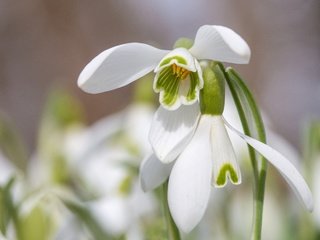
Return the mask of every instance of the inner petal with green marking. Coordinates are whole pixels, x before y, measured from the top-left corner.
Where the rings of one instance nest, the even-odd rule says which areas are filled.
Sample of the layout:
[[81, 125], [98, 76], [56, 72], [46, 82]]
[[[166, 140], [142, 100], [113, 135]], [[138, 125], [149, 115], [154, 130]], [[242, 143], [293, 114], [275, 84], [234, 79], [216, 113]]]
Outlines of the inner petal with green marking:
[[[200, 89], [203, 87], [202, 72], [199, 64], [186, 49], [175, 49], [167, 56], [162, 59], [158, 66], [155, 70], [156, 74], [154, 82], [154, 91], [160, 94], [160, 102], [163, 106], [169, 110], [174, 110], [178, 108], [181, 104], [190, 105], [197, 101], [198, 99]], [[171, 55], [175, 53], [179, 55]]]
[[155, 88], [154, 88], [156, 92], [160, 92], [160, 102], [166, 107], [170, 109], [175, 109], [181, 105], [181, 103], [186, 105], [191, 104], [196, 101], [198, 96], [197, 93], [197, 88], [199, 85], [199, 79], [197, 73], [190, 71], [175, 64], [174, 64], [160, 71], [159, 75], [155, 78]]
[[218, 188], [224, 187], [227, 184], [228, 180], [233, 184], [241, 184], [241, 176], [240, 169], [237, 162], [233, 147], [225, 127], [223, 119], [221, 115], [209, 115], [211, 119], [212, 123], [211, 130], [211, 146], [213, 161], [213, 185]]
[[235, 170], [231, 164], [224, 164], [221, 168], [217, 177], [216, 178], [216, 185], [221, 187], [226, 185], [228, 179], [234, 184], [239, 184], [239, 178]]

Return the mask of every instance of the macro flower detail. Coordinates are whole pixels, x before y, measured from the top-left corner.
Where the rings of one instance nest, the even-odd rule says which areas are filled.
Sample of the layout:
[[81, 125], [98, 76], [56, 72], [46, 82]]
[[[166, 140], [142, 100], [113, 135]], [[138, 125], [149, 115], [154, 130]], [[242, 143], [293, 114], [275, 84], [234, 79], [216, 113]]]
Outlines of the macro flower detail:
[[198, 100], [199, 91], [203, 85], [202, 74], [199, 62], [201, 60], [213, 60], [244, 64], [249, 62], [250, 54], [250, 49], [244, 40], [236, 33], [231, 29], [221, 26], [204, 25], [200, 27], [196, 35], [194, 43], [190, 49], [182, 48], [177, 48], [171, 51], [165, 50], [161, 50], [143, 43], [129, 43], [116, 46], [104, 51], [94, 58], [82, 71], [78, 79], [78, 86], [88, 93], [99, 93], [122, 87], [142, 77], [152, 71], [155, 71], [154, 87], [154, 91], [160, 93], [159, 100], [163, 107], [170, 110], [175, 110], [181, 105], [190, 105], [194, 103]]
[[200, 89], [202, 89], [203, 85], [202, 71], [198, 60], [194, 58], [188, 50], [184, 48], [177, 48], [169, 53], [160, 61], [159, 65], [155, 68], [154, 72], [156, 73], [153, 87], [155, 92], [160, 92], [160, 102], [166, 109], [173, 110], [177, 109], [181, 104], [186, 105], [190, 105], [195, 103], [198, 99]]
[[[247, 44], [239, 35], [229, 28], [219, 26], [205, 25], [200, 27], [192, 44], [178, 41], [172, 51], [163, 50], [141, 43], [129, 43], [113, 47], [104, 51], [94, 58], [83, 70], [78, 79], [78, 85], [85, 91], [91, 93], [98, 93], [111, 90], [125, 86], [151, 72], [154, 72], [153, 91], [159, 94], [160, 105], [153, 117], [149, 134], [149, 139], [153, 152], [144, 159], [140, 167], [140, 182], [144, 191], [149, 191], [159, 186], [169, 179], [167, 183], [163, 185], [167, 196], [168, 206], [173, 219], [180, 230], [187, 233], [191, 231], [201, 220], [207, 207], [212, 186], [218, 188], [224, 187], [229, 181], [236, 186], [242, 182], [240, 169], [227, 129], [233, 132], [240, 137], [278, 170], [308, 210], [312, 210], [313, 202], [311, 193], [304, 179], [290, 161], [274, 149], [265, 143], [265, 137], [258, 136], [261, 142], [236, 130], [224, 119], [223, 115], [225, 100], [225, 83], [227, 81], [232, 94], [241, 94], [233, 96], [236, 103], [241, 105], [238, 109], [239, 116], [242, 111], [240, 107], [250, 108], [251, 113], [243, 123], [245, 133], [252, 134], [245, 129], [245, 125], [259, 114], [259, 110], [251, 106], [255, 104], [253, 97], [249, 102], [243, 103], [237, 99], [243, 97], [247, 100], [246, 85], [238, 82], [238, 89], [234, 89], [228, 74], [221, 62], [244, 64], [248, 63], [250, 56], [250, 50]], [[254, 192], [261, 195], [255, 195], [255, 212], [259, 214], [263, 204], [256, 204], [258, 200], [263, 203], [264, 184], [266, 169], [266, 161], [262, 158], [260, 164], [258, 159], [250, 156], [253, 163], [261, 166], [253, 169], [255, 176], [254, 182], [255, 186]], [[261, 231], [262, 213], [257, 219], [257, 234]], [[264, 135], [264, 130], [257, 127], [256, 131]], [[264, 125], [261, 119], [255, 119], [259, 124]]]

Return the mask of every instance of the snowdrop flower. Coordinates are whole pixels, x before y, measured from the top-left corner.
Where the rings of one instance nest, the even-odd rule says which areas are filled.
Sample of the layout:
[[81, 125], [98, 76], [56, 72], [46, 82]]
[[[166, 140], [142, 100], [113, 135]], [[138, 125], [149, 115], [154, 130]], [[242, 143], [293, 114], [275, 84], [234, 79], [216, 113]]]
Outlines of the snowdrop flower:
[[133, 232], [138, 231], [142, 218], [151, 214], [155, 209], [155, 200], [152, 195], [143, 193], [138, 183], [138, 180], [130, 168], [127, 167], [126, 164], [134, 164], [135, 158], [122, 147], [110, 146], [107, 145], [96, 150], [86, 161], [82, 161], [79, 167], [84, 181], [89, 187], [89, 189], [93, 189], [98, 193], [99, 197], [95, 200], [91, 201], [87, 203], [90, 211], [104, 229], [109, 233], [116, 236]]
[[153, 70], [155, 74], [153, 87], [155, 92], [160, 94], [160, 103], [165, 109], [174, 110], [178, 108], [182, 105], [191, 105], [198, 100], [199, 92], [203, 86], [202, 71], [198, 60], [206, 59], [244, 64], [248, 62], [250, 57], [250, 50], [247, 44], [240, 36], [230, 29], [222, 26], [217, 26], [205, 25], [200, 27], [196, 35], [194, 43], [190, 49], [182, 48], [177, 48], [171, 51], [165, 50], [161, 50], [143, 43], [129, 43], [113, 47], [104, 51], [94, 58], [82, 71], [78, 79], [78, 86], [88, 93], [98, 93], [111, 90], [122, 87], [140, 78]]
[[[135, 103], [122, 111], [102, 119], [75, 135], [70, 135], [66, 145], [68, 146], [65, 150], [71, 161], [70, 165], [74, 172], [78, 173], [82, 183], [91, 193], [92, 191], [97, 198], [86, 203], [86, 205], [94, 218], [105, 231], [113, 236], [117, 236], [125, 235], [127, 239], [143, 239], [143, 232], [141, 228], [141, 220], [150, 215], [156, 210], [156, 202], [154, 196], [150, 194], [146, 194], [141, 190], [136, 172], [133, 168], [137, 167], [139, 163], [137, 160], [142, 158], [146, 151], [150, 151], [150, 145], [147, 144], [148, 134], [147, 130], [152, 118], [152, 107], [147, 104]], [[134, 155], [129, 147], [127, 147], [128, 141], [131, 148], [131, 141], [137, 145], [133, 147], [137, 150]], [[115, 142], [121, 132], [124, 141], [119, 142]]]
[[[263, 143], [243, 134], [230, 125], [222, 116], [224, 108], [224, 79], [221, 70], [216, 63], [209, 67], [204, 67], [204, 75], [205, 85], [201, 93], [200, 104], [200, 110], [198, 105], [188, 106], [198, 113], [192, 122], [188, 116], [184, 126], [169, 124], [175, 121], [159, 121], [156, 116], [152, 124], [158, 126], [151, 128], [160, 130], [165, 128], [170, 130], [166, 136], [161, 135], [167, 140], [162, 142], [163, 145], [170, 145], [169, 147], [174, 150], [176, 159], [168, 162], [158, 159], [157, 155], [153, 154], [147, 157], [143, 162], [140, 169], [142, 187], [146, 191], [157, 187], [169, 177], [168, 194], [168, 203], [173, 218], [179, 228], [185, 232], [190, 232], [199, 222], [203, 216], [208, 204], [211, 189], [211, 185], [218, 188], [224, 187], [228, 181], [236, 185], [241, 183], [241, 174], [229, 136], [227, 132], [226, 127], [242, 138], [248, 144], [268, 160], [281, 174], [302, 201], [308, 210], [312, 210], [313, 204], [311, 193], [303, 178], [296, 169], [292, 163], [277, 151], [269, 146]], [[175, 145], [186, 145], [187, 141], [187, 145], [182, 151]], [[170, 139], [172, 138], [180, 139], [174, 145]], [[188, 140], [190, 134], [192, 136], [191, 141]], [[153, 137], [153, 130], [149, 136]]]

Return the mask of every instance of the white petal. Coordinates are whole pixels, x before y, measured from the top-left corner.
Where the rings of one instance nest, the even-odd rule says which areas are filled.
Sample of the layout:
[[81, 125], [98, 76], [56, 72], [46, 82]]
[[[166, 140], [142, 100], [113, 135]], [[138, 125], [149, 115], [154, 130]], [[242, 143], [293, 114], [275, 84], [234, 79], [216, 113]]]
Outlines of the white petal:
[[127, 115], [125, 121], [124, 131], [126, 132], [132, 141], [134, 141], [140, 150], [140, 152], [144, 154], [151, 151], [151, 147], [148, 138], [148, 136], [155, 110], [151, 104], [141, 103], [135, 103], [130, 106], [126, 109]]
[[97, 153], [98, 149], [105, 146], [105, 142], [112, 137], [116, 133], [123, 129], [124, 123], [126, 119], [126, 111], [121, 111], [121, 112], [105, 117], [94, 123], [94, 124], [80, 132], [80, 131], [74, 133], [70, 132], [65, 141], [65, 151], [68, 157], [67, 159], [73, 167], [77, 167], [82, 164], [81, 162], [86, 160], [96, 153]]
[[189, 51], [198, 59], [208, 59], [215, 60], [232, 63], [245, 64], [249, 62], [251, 53], [250, 54], [250, 49], [246, 42], [236, 33], [232, 30], [226, 27], [220, 26], [209, 25], [205, 25], [200, 27], [196, 35], [195, 41], [193, 47]]
[[181, 152], [191, 139], [196, 128], [200, 112], [198, 103], [193, 105], [182, 106], [178, 109], [174, 111], [169, 111], [160, 106], [156, 112], [152, 123], [149, 136], [149, 140], [151, 144], [156, 156], [164, 163], [168, 163], [176, 159], [176, 158]]
[[311, 192], [304, 179], [291, 162], [278, 152], [269, 146], [257, 140], [247, 136], [243, 134], [234, 128], [228, 123], [225, 121], [226, 125], [232, 130], [236, 133], [242, 138], [251, 146], [262, 155], [278, 170], [288, 183], [294, 191], [295, 193], [309, 211], [312, 211], [313, 207], [313, 201]]
[[94, 58], [82, 71], [78, 79], [78, 86], [85, 91], [89, 93], [98, 93], [115, 89], [126, 85], [136, 80], [145, 75], [154, 69], [162, 58], [168, 51], [161, 50], [145, 44], [139, 43], [129, 43], [110, 48], [104, 51]]
[[130, 209], [126, 198], [119, 196], [114, 196], [112, 197], [99, 199], [98, 201], [92, 202], [89, 203], [88, 207], [92, 214], [106, 231], [112, 233], [110, 234], [118, 235], [122, 234], [126, 232], [130, 226], [132, 222], [132, 216], [130, 213], [129, 215]]
[[200, 221], [203, 216], [207, 206], [210, 194], [212, 165], [210, 145], [210, 121], [202, 116], [195, 134], [190, 143], [178, 158], [171, 172], [168, 187], [168, 204], [173, 218], [179, 229], [187, 233], [191, 231]]
[[[157, 72], [173, 64], [173, 63], [176, 64], [176, 65], [188, 70], [194, 72], [197, 70], [195, 64], [194, 58], [187, 49], [183, 48], [176, 48], [163, 57], [157, 66], [154, 71]], [[175, 57], [178, 57], [184, 60], [185, 62], [186, 63], [182, 63], [178, 61]]]
[[205, 116], [210, 119], [212, 124], [211, 131], [211, 145], [213, 161], [213, 171], [214, 175], [213, 184], [217, 187], [224, 187], [227, 183], [228, 179], [234, 184], [241, 184], [241, 175], [240, 171], [233, 148], [222, 118], [221, 116]]
[[10, 178], [14, 176], [15, 172], [17, 173], [18, 172], [8, 159], [0, 152], [0, 186], [2, 186], [8, 182]]
[[160, 162], [158, 158], [153, 154], [151, 154], [145, 158], [141, 164], [140, 169], [140, 181], [143, 191], [149, 191], [161, 185], [169, 176], [174, 162], [167, 164]]
[[301, 160], [300, 162], [301, 157], [298, 152], [296, 148], [289, 143], [285, 138], [271, 130], [272, 129], [267, 129], [267, 133], [268, 145], [278, 151], [282, 153], [286, 158], [290, 160], [290, 161], [295, 167], [299, 169], [301, 164]]

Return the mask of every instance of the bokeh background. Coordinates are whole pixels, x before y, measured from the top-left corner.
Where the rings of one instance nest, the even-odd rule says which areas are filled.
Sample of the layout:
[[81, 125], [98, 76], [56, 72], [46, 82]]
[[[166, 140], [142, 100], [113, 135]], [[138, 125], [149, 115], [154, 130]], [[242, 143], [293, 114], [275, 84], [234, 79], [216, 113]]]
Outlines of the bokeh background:
[[81, 92], [76, 83], [77, 77], [84, 66], [101, 51], [118, 44], [129, 42], [145, 42], [164, 49], [170, 49], [177, 38], [183, 36], [193, 38], [201, 25], [206, 24], [225, 25], [235, 30], [248, 42], [252, 50], [252, 58], [250, 64], [236, 67], [252, 89], [258, 101], [274, 125], [275, 129], [297, 147], [300, 147], [303, 126], [311, 119], [320, 116], [320, 0], [268, 0], [264, 1], [244, 0], [239, 1], [229, 0], [220, 1], [204, 0], [193, 1], [179, 0], [174, 1], [170, 0], [154, 1], [144, 0], [98, 1], [80, 0], [24, 0], [1, 0], [0, 5], [0, 109], [8, 114], [23, 136], [30, 150], [34, 147], [41, 113], [49, 91], [55, 86], [66, 88], [79, 99], [85, 107], [89, 124], [101, 117], [124, 108], [132, 99], [132, 86], [127, 86], [115, 91], [96, 95], [91, 95]]
[[[301, 170], [312, 190], [315, 200], [315, 212], [309, 215], [299, 207], [281, 177], [271, 167], [268, 176], [263, 235], [265, 239], [312, 239], [320, 239], [320, 194], [319, 187], [320, 154], [320, 0], [267, 0], [263, 1], [245, 0], [164, 0], [160, 1], [140, 0], [53, 0], [0, 0], [0, 214], [0, 240], [3, 234], [9, 236], [13, 217], [16, 213], [19, 221], [15, 225], [16, 235], [29, 239], [47, 239], [43, 236], [36, 238], [33, 234], [56, 235], [56, 239], [66, 239], [63, 234], [76, 233], [82, 236], [84, 232], [70, 226], [81, 226], [68, 219], [91, 221], [90, 217], [76, 215], [77, 210], [65, 203], [66, 196], [57, 190], [66, 190], [71, 193], [93, 213], [100, 213], [101, 226], [107, 225], [122, 216], [125, 224], [131, 227], [130, 219], [150, 232], [146, 236], [159, 236], [158, 232], [166, 233], [162, 222], [158, 223], [159, 212], [152, 221], [142, 218], [141, 225], [132, 210], [145, 205], [133, 195], [141, 190], [138, 183], [138, 170], [140, 162], [149, 147], [146, 136], [153, 110], [148, 106], [130, 105], [134, 97], [134, 84], [110, 92], [94, 95], [82, 92], [77, 86], [78, 75], [87, 63], [100, 52], [115, 45], [130, 42], [143, 42], [165, 49], [171, 49], [177, 38], [184, 37], [194, 38], [198, 28], [205, 24], [223, 25], [233, 29], [249, 43], [252, 51], [250, 64], [234, 66], [249, 85], [273, 129], [297, 148], [304, 157]], [[203, 234], [202, 238], [192, 234], [190, 239], [208, 239], [211, 230], [219, 240], [227, 232], [226, 239], [248, 239], [250, 232], [252, 203], [250, 161], [242, 161], [243, 184], [236, 188], [229, 186], [221, 191], [215, 189], [208, 214], [195, 232]], [[43, 196], [28, 213], [22, 211], [28, 202], [39, 194]], [[47, 219], [55, 218], [56, 213], [61, 213], [60, 217], [51, 222], [32, 218], [39, 212]], [[132, 232], [127, 229], [114, 233], [115, 229], [110, 225], [106, 232], [118, 236]], [[96, 227], [87, 223], [85, 230], [100, 235]], [[14, 133], [21, 136], [28, 149], [26, 157], [23, 142], [15, 141]], [[149, 194], [156, 209], [161, 209], [153, 198], [160, 197], [157, 191], [155, 196]], [[117, 179], [111, 174], [121, 170], [126, 172]], [[123, 204], [123, 208], [114, 208], [110, 201]], [[82, 110], [79, 106], [83, 106], [87, 125], [82, 122]], [[67, 90], [54, 95], [52, 90], [57, 88]], [[55, 201], [56, 196], [63, 199], [64, 209], [60, 209], [61, 201]], [[14, 165], [6, 168], [4, 164], [7, 160]], [[106, 185], [116, 181], [111, 191]], [[49, 205], [47, 199], [53, 199], [56, 204]], [[51, 227], [57, 223], [51, 232], [43, 226]], [[12, 201], [2, 201], [8, 197], [13, 195]], [[311, 120], [316, 120], [313, 127], [308, 125]], [[15, 187], [22, 188], [15, 195]], [[306, 141], [307, 128], [310, 140]], [[18, 131], [10, 133], [12, 127]], [[9, 118], [3, 118], [3, 111]], [[8, 226], [8, 234], [3, 231]]]

